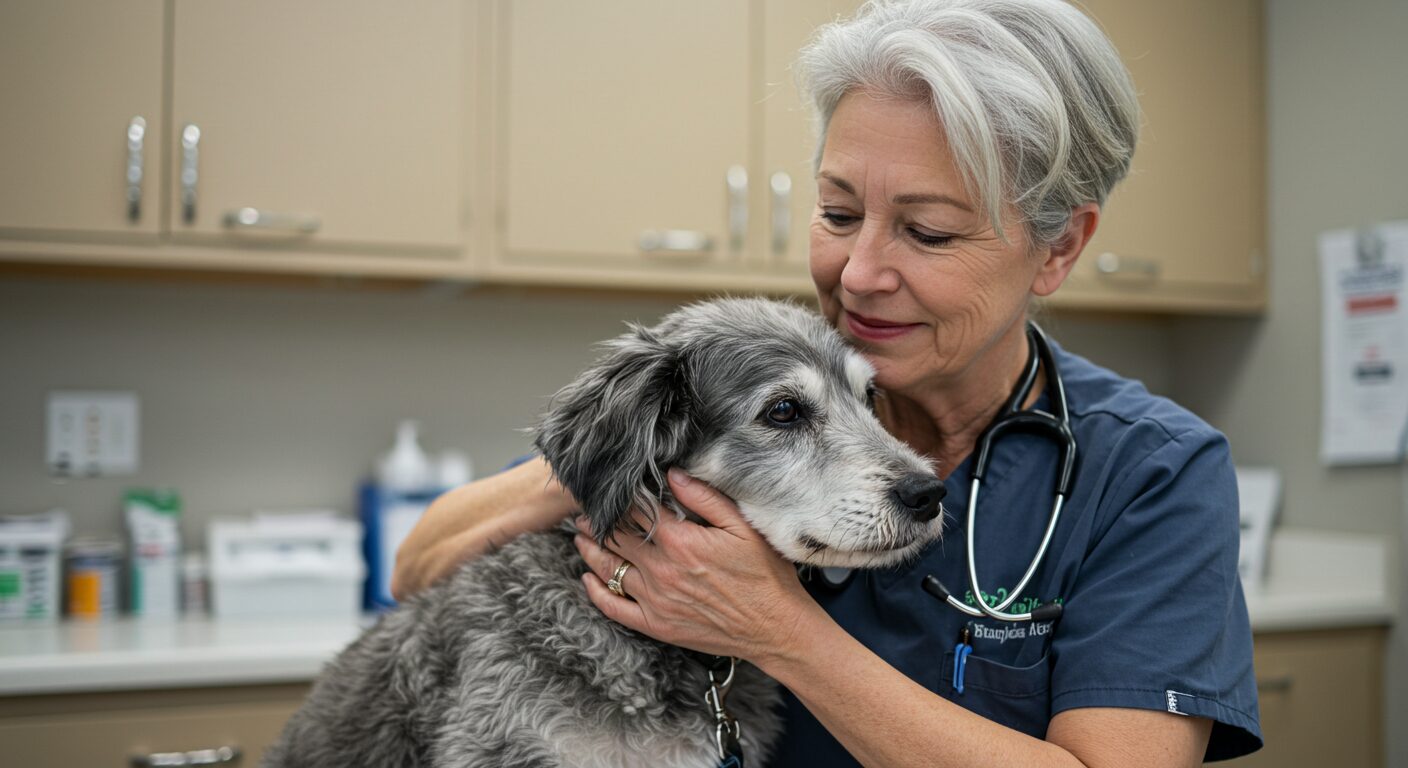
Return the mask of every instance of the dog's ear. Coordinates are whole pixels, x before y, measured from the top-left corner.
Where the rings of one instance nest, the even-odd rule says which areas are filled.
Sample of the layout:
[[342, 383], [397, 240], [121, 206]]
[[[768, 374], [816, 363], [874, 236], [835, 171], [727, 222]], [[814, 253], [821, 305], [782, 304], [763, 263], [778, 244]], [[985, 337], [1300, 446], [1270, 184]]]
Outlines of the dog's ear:
[[638, 533], [642, 532], [628, 514], [633, 507], [645, 513], [653, 523], [663, 505], [675, 507], [664, 474], [669, 467], [684, 460], [695, 433], [682, 355], [650, 329], [633, 325], [630, 332], [604, 344], [605, 354], [570, 384], [558, 392], [537, 430], [535, 444], [565, 488], [575, 497], [600, 543], [619, 527]]

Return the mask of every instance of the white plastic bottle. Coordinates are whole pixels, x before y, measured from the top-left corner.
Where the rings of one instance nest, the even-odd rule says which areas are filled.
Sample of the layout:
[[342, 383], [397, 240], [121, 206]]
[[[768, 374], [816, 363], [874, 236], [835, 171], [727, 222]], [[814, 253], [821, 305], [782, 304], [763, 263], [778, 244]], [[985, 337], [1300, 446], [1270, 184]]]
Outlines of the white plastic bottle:
[[379, 461], [377, 469], [377, 481], [383, 490], [407, 494], [418, 494], [431, 490], [434, 483], [435, 472], [429, 457], [419, 444], [419, 424], [413, 420], [403, 420], [398, 425], [395, 442], [391, 450]]

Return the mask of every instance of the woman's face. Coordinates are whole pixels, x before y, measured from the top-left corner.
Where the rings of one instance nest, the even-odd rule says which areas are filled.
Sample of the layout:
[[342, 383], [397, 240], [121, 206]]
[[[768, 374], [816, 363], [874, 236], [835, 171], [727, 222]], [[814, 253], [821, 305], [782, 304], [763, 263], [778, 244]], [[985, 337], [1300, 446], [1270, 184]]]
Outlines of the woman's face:
[[843, 335], [857, 343], [877, 369], [876, 384], [893, 393], [917, 392], [957, 380], [990, 349], [1021, 336], [1026, 303], [1044, 263], [1042, 252], [1033, 253], [1011, 207], [1003, 213], [1009, 242], [997, 237], [984, 210], [968, 194], [932, 108], [920, 102], [875, 97], [856, 90], [842, 98], [830, 122], [818, 176], [819, 194], [810, 234], [810, 268], [823, 311]]

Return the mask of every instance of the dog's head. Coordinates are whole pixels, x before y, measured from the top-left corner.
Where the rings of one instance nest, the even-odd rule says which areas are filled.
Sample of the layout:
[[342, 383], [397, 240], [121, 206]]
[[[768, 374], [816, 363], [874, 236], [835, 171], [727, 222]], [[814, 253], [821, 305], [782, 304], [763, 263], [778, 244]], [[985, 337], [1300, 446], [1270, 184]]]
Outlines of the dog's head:
[[898, 563], [940, 535], [943, 486], [925, 460], [887, 432], [873, 414], [872, 367], [816, 314], [793, 304], [757, 299], [723, 299], [691, 305], [672, 313], [653, 328], [638, 327], [606, 344], [601, 359], [557, 394], [538, 430], [536, 443], [561, 483], [575, 496], [599, 541], [621, 527], [635, 529], [630, 511], [638, 508], [653, 520], [663, 506], [678, 510], [665, 479], [666, 469], [677, 465], [731, 497], [751, 524], [790, 561], [826, 566], [871, 567]]

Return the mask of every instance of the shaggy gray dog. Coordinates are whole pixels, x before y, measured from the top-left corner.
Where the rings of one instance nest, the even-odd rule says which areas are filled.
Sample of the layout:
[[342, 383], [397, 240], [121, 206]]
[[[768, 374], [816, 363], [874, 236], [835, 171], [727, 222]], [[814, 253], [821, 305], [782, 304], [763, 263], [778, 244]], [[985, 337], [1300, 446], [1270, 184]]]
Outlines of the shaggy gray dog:
[[[654, 328], [637, 327], [605, 345], [603, 357], [555, 397], [537, 432], [536, 445], [579, 504], [599, 542], [633, 525], [631, 509], [680, 514], [663, 476], [677, 465], [729, 495], [752, 525], [783, 555], [800, 564], [855, 567], [890, 565], [916, 553], [939, 534], [942, 486], [926, 461], [886, 432], [873, 414], [872, 368], [815, 314], [794, 305], [763, 300], [727, 299], [691, 305], [670, 315]], [[267, 766], [458, 766], [714, 768], [720, 764], [715, 718], [703, 697], [710, 683], [703, 656], [641, 636], [605, 618], [589, 601], [579, 579], [586, 569], [566, 528], [525, 536], [478, 560], [389, 613], [331, 662], [264, 761]], [[781, 729], [778, 686], [750, 664], [740, 663], [725, 704], [740, 724], [749, 763], [764, 765]]]

